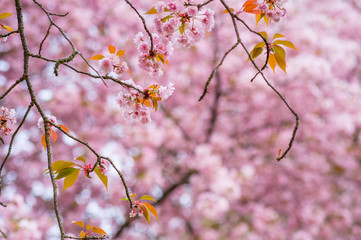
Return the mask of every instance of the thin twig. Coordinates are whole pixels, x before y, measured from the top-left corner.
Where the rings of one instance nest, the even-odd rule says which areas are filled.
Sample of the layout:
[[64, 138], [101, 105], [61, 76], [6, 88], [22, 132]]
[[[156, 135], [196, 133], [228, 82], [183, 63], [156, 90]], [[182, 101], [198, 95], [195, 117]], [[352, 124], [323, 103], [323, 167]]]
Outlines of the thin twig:
[[4, 159], [0, 167], [0, 177], [4, 166], [8, 159], [11, 153], [13, 144], [16, 136], [19, 130], [20, 130], [24, 123], [30, 111], [34, 104], [31, 102], [28, 107], [26, 112], [23, 117], [22, 120], [17, 128], [12, 135], [9, 145], [8, 151], [7, 154]]
[[19, 79], [13, 84], [0, 96], [0, 100], [2, 100], [5, 96], [6, 98], [6, 95], [10, 93], [18, 84], [25, 80], [25, 76], [23, 76]]
[[229, 7], [224, 1], [225, 0], [220, 0], [221, 2], [230, 14], [235, 31], [236, 32], [237, 42], [241, 44], [244, 50], [247, 54], [253, 65], [255, 67], [266, 83], [281, 99], [287, 107], [291, 113], [295, 116], [295, 120], [296, 122], [287, 148], [281, 155], [276, 157], [276, 160], [279, 161], [286, 157], [287, 154], [292, 147], [295, 138], [299, 125], [299, 117], [297, 113], [294, 110], [288, 103], [281, 93], [270, 83], [264, 75], [262, 71], [256, 64], [252, 58], [248, 50], [241, 40], [236, 22], [236, 15], [234, 15], [231, 11]]
[[125, 0], [129, 6], [133, 9], [141, 20], [143, 24], [143, 26], [148, 35], [150, 39], [151, 45], [150, 49], [150, 53], [153, 53], [154, 46], [153, 39], [152, 35], [147, 26], [146, 22], [144, 18], [139, 12], [132, 4], [129, 0]]

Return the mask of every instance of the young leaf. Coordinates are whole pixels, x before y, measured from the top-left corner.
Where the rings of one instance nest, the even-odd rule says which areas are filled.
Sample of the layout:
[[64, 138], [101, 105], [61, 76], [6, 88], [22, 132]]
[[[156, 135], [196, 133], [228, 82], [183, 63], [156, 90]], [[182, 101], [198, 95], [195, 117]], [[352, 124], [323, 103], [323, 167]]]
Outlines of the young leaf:
[[147, 12], [144, 14], [158, 14], [157, 9], [156, 11], [155, 7], [152, 8]]
[[157, 100], [155, 98], [151, 98], [153, 105], [154, 110], [157, 111], [158, 105]]
[[148, 200], [156, 202], [156, 200], [152, 197], [148, 195], [144, 195], [139, 199], [142, 200]]
[[130, 200], [126, 197], [125, 196], [124, 198], [120, 200], [124, 201], [128, 201]]
[[102, 174], [101, 169], [99, 168], [95, 168], [94, 172], [95, 172], [106, 188], [108, 191], [107, 185], [108, 181], [108, 177], [106, 175]]
[[161, 61], [164, 65], [165, 64], [164, 55], [160, 54], [159, 53], [156, 57], [157, 61]]
[[150, 218], [149, 209], [144, 205], [140, 205], [143, 211], [143, 215], [147, 221], [150, 226]]
[[94, 227], [90, 225], [86, 225], [86, 229], [88, 230], [93, 228]]
[[1, 27], [7, 30], [7, 31], [11, 32], [14, 30], [12, 28], [6, 25], [4, 25]]
[[62, 160], [58, 160], [53, 163], [52, 164], [53, 171], [59, 171], [65, 168], [70, 167], [74, 165], [75, 165], [75, 163], [71, 161]]
[[86, 236], [84, 231], [81, 231], [79, 237], [82, 238], [86, 237]]
[[257, 1], [258, 0], [247, 0], [243, 5], [242, 7], [244, 8], [243, 11], [246, 12], [255, 14], [259, 14], [262, 13], [261, 10], [257, 9], [258, 6]]
[[10, 17], [12, 14], [13, 13], [9, 13], [5, 12], [3, 13], [1, 13], [0, 16], [0, 20], [6, 18]]
[[133, 194], [132, 193], [130, 197], [135, 198], [136, 197], [136, 193]]
[[51, 135], [52, 133], [54, 142], [56, 142], [57, 138], [57, 135], [54, 130], [51, 130], [50, 133]]
[[296, 50], [297, 50], [293, 43], [289, 41], [285, 40], [277, 40], [273, 42], [273, 45], [277, 45], [280, 44], [293, 49]]
[[107, 233], [102, 229], [97, 227], [93, 227], [92, 230], [92, 231], [101, 235], [106, 235]]
[[72, 174], [78, 170], [78, 169], [73, 168], [71, 167], [67, 167], [69, 168], [65, 168], [59, 171], [59, 172], [55, 179], [57, 179], [57, 180], [68, 176]]
[[264, 13], [259, 13], [261, 14], [257, 14], [255, 15], [256, 21], [256, 26], [259, 22], [265, 15]]
[[270, 54], [269, 57], [268, 62], [270, 66], [274, 72], [275, 74], [276, 60], [274, 54]]
[[104, 58], [104, 56], [102, 55], [96, 55], [92, 57], [87, 60], [100, 60]]
[[109, 44], [108, 49], [111, 54], [115, 54], [116, 50], [116, 47], [115, 47], [111, 45], [110, 46]]
[[123, 54], [124, 56], [125, 50], [119, 50], [116, 55], [119, 57], [121, 57]]
[[81, 162], [86, 163], [86, 158], [83, 156], [80, 156], [74, 160], [76, 160], [83, 161]]
[[275, 55], [277, 55], [282, 58], [285, 59], [285, 50], [281, 47], [277, 45], [274, 45], [272, 48], [275, 53]]
[[65, 177], [64, 182], [63, 193], [65, 190], [66, 189], [70, 187], [74, 184], [78, 177], [80, 169], [76, 169], [76, 171], [72, 174], [66, 177]]
[[273, 39], [278, 38], [286, 37], [284, 35], [277, 33], [273, 36]]
[[155, 216], [158, 221], [159, 221], [157, 214], [157, 211], [156, 210], [151, 204], [144, 202], [144, 204], [149, 211]]
[[84, 223], [81, 221], [72, 221], [72, 223], [77, 225], [83, 228], [84, 228]]
[[183, 22], [180, 27], [179, 30], [181, 35], [182, 34], [185, 32], [185, 23]]
[[162, 21], [163, 23], [172, 18], [174, 17], [171, 15], [169, 15], [161, 19], [161, 23]]
[[[227, 9], [226, 9], [221, 13], [229, 13]], [[232, 8], [230, 8], [231, 12], [234, 12], [234, 9]]]
[[42, 144], [45, 150], [46, 150], [46, 144], [45, 135], [44, 133], [41, 139]]
[[254, 48], [250, 53], [251, 57], [254, 59], [258, 57], [263, 51], [263, 48]]
[[70, 132], [67, 127], [66, 127], [63, 125], [58, 125], [59, 127], [65, 131], [65, 132], [70, 133]]
[[268, 42], [268, 34], [265, 32], [263, 31], [258, 33], [261, 34]]
[[278, 53], [278, 55], [276, 54], [274, 55], [277, 63], [282, 70], [286, 73], [286, 65], [285, 58], [281, 57]]
[[127, 72], [131, 75], [132, 75], [130, 71], [130, 69], [128, 69]]

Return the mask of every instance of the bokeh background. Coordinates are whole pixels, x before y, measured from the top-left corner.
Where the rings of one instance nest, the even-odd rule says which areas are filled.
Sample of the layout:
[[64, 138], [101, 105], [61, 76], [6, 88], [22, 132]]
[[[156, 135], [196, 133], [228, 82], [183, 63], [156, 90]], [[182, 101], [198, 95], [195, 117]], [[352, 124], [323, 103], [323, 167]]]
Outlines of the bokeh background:
[[[159, 83], [163, 85], [173, 81], [176, 89], [173, 95], [162, 103], [158, 111], [152, 113], [152, 122], [147, 125], [127, 122], [122, 116], [115, 97], [122, 87], [109, 81], [108, 88], [99, 81], [76, 73], [61, 65], [59, 77], [54, 76], [52, 63], [31, 59], [31, 80], [42, 107], [75, 135], [87, 142], [102, 154], [111, 158], [122, 171], [132, 191], [139, 195], [148, 194], [160, 200], [156, 206], [160, 221], [152, 217], [150, 227], [143, 218], [129, 219], [129, 205], [121, 200], [125, 195], [123, 184], [110, 167], [108, 192], [97, 177], [89, 179], [81, 175], [75, 185], [62, 193], [62, 181], [58, 181], [60, 209], [66, 232], [76, 235], [82, 230], [71, 221], [84, 221], [90, 225], [102, 227], [113, 239], [195, 239], [300, 240], [323, 239], [336, 240], [361, 239], [361, 145], [360, 141], [361, 119], [361, 48], [361, 2], [356, 0], [293, 0], [286, 3], [287, 17], [280, 22], [267, 27], [262, 21], [257, 27], [253, 15], [240, 14], [250, 27], [270, 34], [280, 33], [294, 43], [298, 50], [286, 49], [287, 75], [277, 68], [275, 75], [270, 68], [264, 70], [267, 77], [300, 116], [300, 126], [293, 148], [282, 162], [275, 161], [279, 148], [286, 149], [294, 127], [294, 117], [274, 92], [258, 77], [251, 84], [250, 80], [256, 72], [242, 49], [238, 48], [230, 54], [211, 83], [209, 91], [204, 100], [198, 102], [207, 78], [220, 58], [236, 41], [230, 17], [222, 13], [224, 9], [217, 0], [208, 6], [215, 10], [216, 28], [192, 48], [176, 49]], [[8, 239], [59, 239], [59, 232], [52, 206], [52, 191], [49, 176], [43, 173], [47, 166], [46, 154], [41, 144], [42, 131], [36, 126], [40, 114], [33, 110], [22, 130], [18, 133], [11, 156], [2, 173], [3, 186], [0, 200], [8, 205], [5, 209], [0, 206], [0, 229], [8, 235]], [[140, 20], [124, 1], [110, 0], [58, 0], [41, 2], [49, 11], [70, 14], [65, 18], [53, 17], [86, 58], [106, 52], [109, 44], [126, 50], [124, 57], [132, 72], [132, 78], [137, 84], [150, 85], [154, 80], [137, 66], [137, 50], [132, 38], [140, 31], [144, 32]], [[22, 76], [22, 51], [19, 36], [13, 35], [0, 45], [0, 94]], [[31, 50], [36, 53], [48, 26], [48, 19], [31, 0], [23, 0], [25, 28]], [[54, 160], [71, 160], [84, 154], [90, 163], [97, 160], [85, 147], [59, 133], [59, 140], [51, 146]], [[30, 100], [26, 85], [20, 84], [4, 99], [0, 101], [0, 105], [16, 109], [18, 122], [22, 117]], [[71, 47], [53, 28], [44, 46], [44, 54], [51, 58], [59, 59], [71, 53]], [[13, 16], [2, 21], [16, 29], [14, 2], [5, 0], [0, 3], [1, 11], [12, 12]], [[241, 38], [250, 49], [261, 40], [239, 24]], [[133, 1], [141, 13], [148, 11], [156, 1]], [[4, 137], [5, 143], [0, 145], [1, 159], [7, 154], [10, 137]], [[72, 65], [85, 71], [92, 71], [77, 57]], [[227, 1], [234, 9], [239, 9], [245, 1]], [[154, 31], [153, 16], [146, 16], [149, 27]], [[265, 59], [262, 54], [256, 61], [261, 65]]]

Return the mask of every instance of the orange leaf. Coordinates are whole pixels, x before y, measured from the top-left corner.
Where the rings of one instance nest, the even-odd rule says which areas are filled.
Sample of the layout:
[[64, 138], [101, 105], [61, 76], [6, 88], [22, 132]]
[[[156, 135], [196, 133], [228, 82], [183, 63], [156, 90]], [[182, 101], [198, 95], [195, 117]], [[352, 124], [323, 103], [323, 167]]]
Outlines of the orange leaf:
[[119, 50], [116, 55], [119, 57], [121, 57], [123, 54], [124, 56], [125, 50]]
[[[229, 13], [227, 9], [226, 9], [221, 13]], [[230, 8], [231, 12], [234, 12], [234, 9], [232, 8]]]
[[270, 54], [269, 57], [268, 62], [270, 66], [274, 72], [275, 73], [276, 62], [276, 58], [275, 58], [274, 54]]
[[3, 13], [1, 13], [0, 16], [0, 20], [6, 18], [10, 17], [12, 14], [13, 13], [9, 13], [5, 12]]
[[67, 129], [68, 128], [64, 126], [64, 125], [60, 125], [58, 126], [66, 132], [70, 133], [71, 132]]
[[41, 139], [42, 144], [45, 150], [46, 150], [46, 143], [45, 139], [45, 135], [44, 133]]
[[157, 219], [159, 221], [157, 214], [157, 212], [155, 208], [150, 204], [146, 202], [143, 203], [146, 207]]
[[127, 72], [131, 75], [132, 75], [130, 71], [130, 69], [128, 69]]
[[83, 228], [84, 228], [84, 223], [81, 221], [72, 221], [72, 223], [77, 225]]
[[109, 44], [108, 49], [111, 54], [115, 54], [116, 50], [116, 47], [115, 47], [111, 45], [110, 46]]
[[2, 25], [2, 28], [6, 29], [7, 31], [11, 32], [14, 30], [10, 27], [5, 25]]
[[155, 7], [152, 8], [147, 12], [144, 14], [158, 14], [157, 9], [156, 11]]
[[87, 60], [100, 60], [104, 58], [104, 56], [102, 55], [96, 55], [92, 57]]
[[53, 134], [53, 139], [55, 143], [57, 139], [57, 135], [54, 130], [51, 130], [50, 134], [51, 133], [50, 135]]

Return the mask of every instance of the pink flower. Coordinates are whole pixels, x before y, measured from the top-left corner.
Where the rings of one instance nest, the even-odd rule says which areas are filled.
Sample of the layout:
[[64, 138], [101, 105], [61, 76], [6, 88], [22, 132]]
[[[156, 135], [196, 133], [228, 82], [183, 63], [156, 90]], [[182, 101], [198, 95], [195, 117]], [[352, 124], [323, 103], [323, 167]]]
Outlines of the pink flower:
[[92, 165], [90, 164], [87, 165], [86, 164], [83, 170], [86, 177], [87, 176], [89, 175], [89, 171], [92, 169]]
[[161, 86], [158, 91], [159, 96], [164, 100], [168, 98], [172, 95], [175, 89], [173, 83], [169, 83], [168, 85], [164, 87], [165, 86]]
[[128, 71], [129, 67], [128, 69], [128, 66], [126, 62], [121, 63], [123, 64], [114, 67], [114, 72], [119, 75], [127, 71]]
[[110, 73], [113, 69], [113, 64], [111, 59], [107, 57], [104, 58], [99, 61], [99, 66], [100, 72], [106, 74]]
[[174, 12], [178, 11], [179, 8], [178, 7], [176, 3], [174, 2], [170, 3], [167, 5], [168, 10], [172, 12]]
[[[44, 130], [44, 122], [42, 117], [41, 116], [38, 120], [37, 126], [42, 130]], [[47, 114], [46, 116], [52, 123], [57, 124], [57, 120], [55, 116], [49, 115]], [[49, 128], [51, 129], [52, 125], [49, 124]]]
[[191, 6], [187, 8], [187, 14], [191, 17], [195, 17], [198, 13], [198, 8], [195, 6]]

